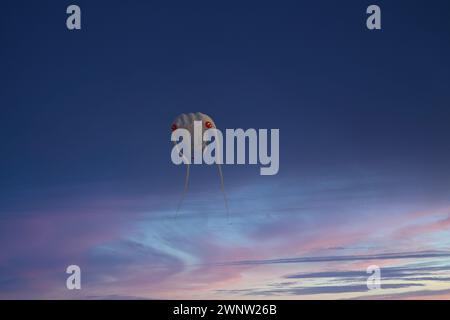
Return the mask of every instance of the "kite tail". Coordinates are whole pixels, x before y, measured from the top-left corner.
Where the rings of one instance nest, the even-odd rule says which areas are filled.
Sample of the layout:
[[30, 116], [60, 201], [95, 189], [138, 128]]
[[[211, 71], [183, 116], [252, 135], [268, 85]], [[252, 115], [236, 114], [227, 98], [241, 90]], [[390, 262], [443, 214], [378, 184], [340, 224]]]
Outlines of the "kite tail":
[[229, 217], [229, 211], [228, 202], [225, 190], [224, 184], [224, 180], [222, 171], [221, 166], [222, 165], [218, 164], [217, 163], [219, 172], [221, 183], [221, 188], [224, 198], [225, 205], [227, 214], [227, 221]]
[[190, 173], [190, 165], [188, 162], [186, 165], [187, 170], [186, 173], [184, 188], [182, 195], [182, 196], [177, 207], [176, 213], [175, 217], [177, 217], [179, 210], [183, 201], [188, 190], [189, 177]]

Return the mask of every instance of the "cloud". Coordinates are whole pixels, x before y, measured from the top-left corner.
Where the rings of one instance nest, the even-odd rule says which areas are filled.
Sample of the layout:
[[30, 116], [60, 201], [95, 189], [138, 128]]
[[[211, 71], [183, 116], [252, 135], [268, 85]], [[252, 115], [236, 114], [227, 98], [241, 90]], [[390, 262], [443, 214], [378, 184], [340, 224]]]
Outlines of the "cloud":
[[[336, 294], [353, 293], [368, 292], [370, 291], [365, 284], [363, 285], [323, 285], [307, 287], [291, 287], [279, 289], [274, 289], [266, 290], [262, 289], [226, 290], [218, 290], [218, 292], [236, 295], [267, 296], [285, 296], [289, 295], [296, 296], [321, 295], [326, 294]], [[382, 289], [397, 289], [415, 287], [421, 287], [425, 285], [418, 283], [396, 283], [394, 284], [387, 284], [383, 285]]]
[[450, 231], [450, 215], [449, 217], [441, 219], [431, 222], [427, 222], [420, 224], [415, 223], [414, 225], [410, 225], [406, 227], [398, 229], [395, 234], [395, 238], [400, 239], [408, 239], [418, 235], [422, 235], [432, 233], [436, 233], [444, 231]]
[[425, 251], [423, 252], [405, 252], [391, 253], [368, 255], [358, 255], [336, 256], [300, 257], [256, 260], [243, 260], [223, 263], [223, 265], [260, 265], [275, 264], [298, 263], [306, 263], [329, 262], [357, 261], [366, 260], [387, 260], [410, 259], [435, 258], [450, 257], [450, 252], [442, 251], [443, 252], [433, 251], [429, 252]]
[[[437, 273], [435, 272], [445, 272], [449, 273], [450, 269], [450, 265], [446, 266], [432, 267], [425, 266], [421, 267], [412, 267], [408, 266], [400, 267], [384, 267], [381, 269], [381, 273], [383, 280], [408, 280], [417, 281], [421, 280], [424, 281], [428, 280], [441, 281], [448, 281], [446, 277], [431, 276], [427, 277], [422, 277], [425, 275], [432, 275]], [[341, 281], [359, 279], [367, 279], [367, 274], [365, 270], [347, 271], [339, 271], [328, 271], [307, 273], [303, 273], [286, 275], [284, 278], [289, 279], [318, 279], [337, 278]]]
[[[409, 265], [408, 270], [388, 265], [404, 261], [438, 260], [450, 257], [450, 252], [433, 250], [433, 246], [409, 246], [411, 251], [402, 250], [397, 241], [392, 245], [391, 235], [409, 224], [414, 213], [405, 209], [384, 211], [384, 206], [375, 211], [366, 212], [363, 205], [351, 205], [372, 196], [372, 192], [358, 192], [356, 198], [351, 194], [362, 185], [335, 181], [329, 187], [326, 182], [308, 189], [284, 187], [283, 192], [271, 187], [248, 186], [242, 190], [235, 188], [230, 195], [232, 211], [229, 225], [223, 210], [206, 194], [193, 194], [176, 220], [168, 209], [168, 199], [154, 195], [121, 196], [117, 195], [68, 196], [59, 201], [44, 202], [37, 212], [26, 206], [23, 211], [1, 215], [4, 223], [0, 226], [0, 236], [3, 251], [0, 260], [0, 284], [1, 298], [98, 298], [112, 299], [118, 297], [165, 298], [182, 298], [188, 296], [195, 299], [207, 297], [226, 298], [231, 295], [265, 294], [295, 296], [330, 294], [337, 298], [344, 294], [362, 293], [365, 286], [365, 264], [380, 261], [385, 279], [405, 281], [386, 285], [393, 289], [404, 290], [430, 282], [442, 282], [446, 279], [444, 266], [434, 270], [413, 270]], [[65, 288], [65, 267], [70, 264], [82, 265], [84, 292], [69, 294]], [[437, 213], [431, 209], [418, 216], [417, 224], [424, 225]], [[381, 251], [385, 245], [393, 249], [392, 254]], [[299, 285], [299, 280], [320, 281]], [[216, 201], [222, 201], [218, 192]], [[301, 273], [297, 264], [302, 264]]]
[[421, 300], [429, 298], [433, 299], [444, 299], [448, 300], [450, 297], [450, 289], [445, 289], [441, 290], [415, 290], [411, 291], [392, 294], [387, 294], [367, 296], [361, 296], [353, 298], [356, 300], [366, 300], [370, 299], [377, 300], [386, 300], [413, 299], [417, 299]]

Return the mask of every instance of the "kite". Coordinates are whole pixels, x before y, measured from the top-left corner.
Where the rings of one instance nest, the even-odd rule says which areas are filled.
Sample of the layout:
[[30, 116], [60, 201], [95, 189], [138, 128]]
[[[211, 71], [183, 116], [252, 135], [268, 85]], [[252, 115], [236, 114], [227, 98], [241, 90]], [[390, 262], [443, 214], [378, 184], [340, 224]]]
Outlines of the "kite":
[[[212, 118], [205, 114], [198, 112], [195, 113], [181, 114], [173, 121], [171, 128], [172, 132], [178, 129], [185, 129], [190, 132], [191, 137], [194, 137], [194, 121], [201, 121], [203, 130], [213, 129], [217, 128]], [[190, 161], [185, 161], [186, 165], [186, 174], [184, 188], [182, 196], [177, 207], [176, 215], [177, 214], [188, 190], [190, 174]], [[224, 185], [224, 181], [222, 169], [220, 163], [217, 163], [221, 186], [221, 190], [223, 194], [228, 219], [229, 214], [229, 210], [227, 198]], [[206, 146], [206, 142], [202, 140], [191, 139], [191, 154], [194, 155], [194, 150], [199, 150], [197, 149], [201, 148], [202, 153]]]

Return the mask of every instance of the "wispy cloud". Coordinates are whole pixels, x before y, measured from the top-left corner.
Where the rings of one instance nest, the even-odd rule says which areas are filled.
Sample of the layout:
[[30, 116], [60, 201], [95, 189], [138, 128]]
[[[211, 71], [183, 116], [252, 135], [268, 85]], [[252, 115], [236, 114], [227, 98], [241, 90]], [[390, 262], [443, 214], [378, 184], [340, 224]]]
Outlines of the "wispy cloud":
[[253, 260], [247, 260], [228, 262], [223, 264], [232, 265], [253, 265], [274, 264], [297, 263], [333, 262], [347, 261], [376, 260], [387, 260], [410, 259], [433, 258], [450, 257], [450, 252], [400, 252], [398, 253], [390, 253], [370, 255], [360, 255], [338, 256], [328, 256], [306, 257], [283, 258], [277, 259]]
[[[378, 204], [376, 190], [386, 182], [378, 179], [354, 183], [350, 180], [327, 179], [321, 183], [297, 184], [292, 181], [284, 182], [282, 190], [270, 185], [253, 184], [229, 189], [231, 213], [228, 221], [222, 206], [216, 204], [222, 200], [220, 193], [209, 198], [206, 193], [191, 193], [178, 217], [174, 218], [177, 197], [145, 193], [123, 196], [85, 192], [83, 196], [67, 195], [51, 201], [51, 195], [42, 198], [38, 211], [31, 212], [29, 205], [5, 207], [0, 228], [2, 251], [0, 258], [0, 296], [4, 298], [100, 298], [113, 299], [117, 297], [164, 298], [247, 297], [266, 295], [301, 298], [318, 297], [352, 298], [365, 295], [372, 296], [365, 284], [367, 265], [373, 263], [380, 264], [385, 282], [383, 295], [413, 291], [418, 287], [432, 291], [438, 288], [437, 283], [444, 285], [449, 277], [446, 262], [450, 253], [430, 241], [416, 241], [425, 234], [435, 235], [447, 228], [447, 210], [411, 203], [406, 206], [391, 199], [388, 205]], [[65, 288], [65, 267], [70, 264], [80, 264], [83, 274], [83, 289], [79, 292], [68, 292]], [[412, 262], [426, 264], [413, 267]]]
[[[360, 284], [362, 285], [321, 285], [306, 287], [290, 287], [282, 289], [260, 290], [256, 289], [235, 291], [220, 291], [218, 292], [241, 295], [262, 296], [303, 296], [318, 295], [333, 294], [354, 293], [369, 292], [367, 285]], [[395, 284], [386, 284], [383, 289], [401, 289], [415, 287], [421, 287], [425, 285], [418, 283], [399, 283]]]

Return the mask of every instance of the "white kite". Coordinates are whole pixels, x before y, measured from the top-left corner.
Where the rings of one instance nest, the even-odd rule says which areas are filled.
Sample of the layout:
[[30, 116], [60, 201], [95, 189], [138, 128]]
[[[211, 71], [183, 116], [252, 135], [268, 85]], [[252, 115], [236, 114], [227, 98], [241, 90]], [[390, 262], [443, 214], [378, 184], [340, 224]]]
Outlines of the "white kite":
[[[194, 137], [194, 121], [201, 121], [203, 130], [213, 129], [217, 128], [212, 118], [205, 114], [198, 112], [195, 113], [181, 114], [174, 121], [171, 127], [172, 132], [178, 129], [185, 129], [190, 132], [191, 137]], [[186, 175], [184, 188], [182, 196], [178, 205], [176, 213], [178, 213], [179, 210], [187, 192], [189, 183], [190, 161], [185, 161], [187, 170]], [[197, 139], [191, 138], [191, 154], [194, 155], [194, 150], [200, 150], [203, 152], [206, 146], [206, 142], [201, 139]], [[225, 191], [223, 175], [220, 163], [217, 163], [220, 178], [221, 188], [224, 198], [225, 205], [228, 218], [229, 212], [228, 203]], [[220, 149], [220, 145], [218, 149]]]

